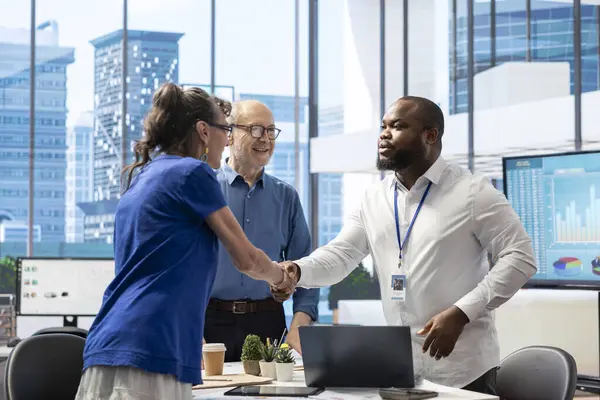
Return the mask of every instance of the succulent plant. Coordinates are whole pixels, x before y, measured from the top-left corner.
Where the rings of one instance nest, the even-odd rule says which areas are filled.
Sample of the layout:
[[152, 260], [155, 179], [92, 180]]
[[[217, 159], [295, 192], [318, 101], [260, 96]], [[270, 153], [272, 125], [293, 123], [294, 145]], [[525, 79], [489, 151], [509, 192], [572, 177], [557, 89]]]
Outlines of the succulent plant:
[[275, 359], [278, 349], [277, 345], [277, 341], [275, 340], [273, 344], [270, 343], [269, 339], [267, 339], [267, 343], [262, 346], [261, 351], [262, 360], [266, 362], [271, 362]]
[[278, 363], [294, 363], [295, 359], [292, 353], [292, 349], [287, 344], [283, 344], [279, 349], [277, 352], [275, 360]]

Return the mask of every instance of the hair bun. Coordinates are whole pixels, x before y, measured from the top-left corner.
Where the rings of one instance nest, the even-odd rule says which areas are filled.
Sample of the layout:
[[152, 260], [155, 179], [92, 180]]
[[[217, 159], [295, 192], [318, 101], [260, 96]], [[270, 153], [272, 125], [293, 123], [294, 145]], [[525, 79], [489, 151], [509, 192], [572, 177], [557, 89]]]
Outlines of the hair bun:
[[182, 101], [183, 95], [183, 89], [178, 85], [174, 83], [170, 82], [161, 86], [155, 93], [153, 97], [153, 106], [159, 109], [167, 111], [173, 110], [177, 109], [180, 105]]

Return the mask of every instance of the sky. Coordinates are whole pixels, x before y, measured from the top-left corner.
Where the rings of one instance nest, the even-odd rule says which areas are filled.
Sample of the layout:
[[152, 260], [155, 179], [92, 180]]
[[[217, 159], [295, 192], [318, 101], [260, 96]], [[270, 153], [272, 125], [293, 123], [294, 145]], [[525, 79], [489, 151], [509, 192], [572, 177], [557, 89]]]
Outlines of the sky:
[[[294, 0], [218, 0], [216, 11], [216, 85], [234, 85], [236, 92], [294, 96]], [[123, 11], [122, 0], [36, 0], [36, 25], [54, 19], [59, 27], [59, 46], [75, 48], [75, 62], [67, 67], [68, 91], [67, 106], [69, 110], [68, 125], [72, 125], [81, 113], [93, 109], [93, 82], [94, 52], [89, 40], [122, 28]], [[129, 0], [128, 15], [129, 29], [177, 32], [185, 34], [179, 42], [179, 79], [181, 83], [210, 84], [210, 24], [211, 0]], [[323, 44], [320, 52], [323, 78], [320, 82], [321, 104], [332, 105], [341, 104], [341, 79], [335, 79], [341, 66], [341, 46], [334, 44], [330, 45]], [[0, 27], [29, 28], [29, 1], [0, 0]], [[300, 0], [300, 96], [308, 96], [308, 0]], [[329, 0], [321, 9], [322, 14], [321, 35], [343, 36], [341, 14], [344, 0]]]

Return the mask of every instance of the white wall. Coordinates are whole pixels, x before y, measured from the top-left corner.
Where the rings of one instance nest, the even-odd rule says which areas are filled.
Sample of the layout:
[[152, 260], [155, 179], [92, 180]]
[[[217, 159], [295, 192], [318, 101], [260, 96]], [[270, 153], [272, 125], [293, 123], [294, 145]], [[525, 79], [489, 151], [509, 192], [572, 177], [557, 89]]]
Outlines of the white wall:
[[481, 110], [543, 100], [551, 98], [568, 96], [570, 92], [570, 67], [568, 62], [507, 62], [479, 73], [474, 78], [474, 102], [475, 110]]
[[[562, 151], [571, 148], [574, 135], [574, 96], [564, 96], [545, 100], [476, 111], [474, 116], [475, 126], [475, 155], [492, 155], [496, 160], [495, 173], [500, 174], [500, 159], [502, 154], [533, 153], [552, 148]], [[311, 139], [311, 149], [313, 156], [310, 164], [312, 172], [374, 172], [376, 154], [377, 128], [349, 135], [341, 135]], [[466, 114], [458, 114], [446, 117], [443, 155], [453, 161], [466, 159], [467, 147], [468, 120]], [[587, 148], [597, 148], [600, 138], [600, 90], [582, 94], [582, 135]], [[481, 170], [485, 165], [477, 164], [476, 169]], [[331, 148], [337, 149], [332, 153]]]

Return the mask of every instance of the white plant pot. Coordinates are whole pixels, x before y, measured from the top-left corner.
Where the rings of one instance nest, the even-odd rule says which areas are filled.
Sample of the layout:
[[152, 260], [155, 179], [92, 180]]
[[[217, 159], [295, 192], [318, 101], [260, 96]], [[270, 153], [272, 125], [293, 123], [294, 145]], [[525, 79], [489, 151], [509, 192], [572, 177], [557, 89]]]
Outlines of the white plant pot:
[[276, 362], [270, 362], [260, 361], [260, 364], [261, 376], [264, 377], [275, 379], [277, 378], [276, 366]]
[[276, 363], [276, 367], [277, 381], [291, 381], [293, 378], [294, 367], [294, 363]]

